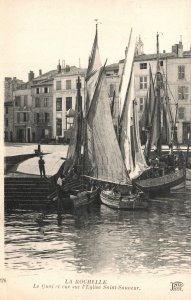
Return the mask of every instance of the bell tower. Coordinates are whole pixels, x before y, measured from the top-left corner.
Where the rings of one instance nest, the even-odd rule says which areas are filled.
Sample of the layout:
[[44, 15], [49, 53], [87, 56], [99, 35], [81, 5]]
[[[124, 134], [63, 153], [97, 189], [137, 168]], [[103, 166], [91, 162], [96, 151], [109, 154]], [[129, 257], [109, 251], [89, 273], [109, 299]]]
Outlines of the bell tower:
[[135, 56], [138, 56], [144, 54], [143, 47], [144, 45], [142, 41], [140, 35], [138, 41], [136, 41], [135, 54]]

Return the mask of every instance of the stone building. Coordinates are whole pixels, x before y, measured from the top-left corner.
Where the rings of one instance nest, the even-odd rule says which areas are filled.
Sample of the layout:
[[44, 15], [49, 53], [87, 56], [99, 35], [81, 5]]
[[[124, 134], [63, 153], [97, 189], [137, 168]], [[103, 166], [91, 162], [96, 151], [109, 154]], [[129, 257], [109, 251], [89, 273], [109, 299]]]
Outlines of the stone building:
[[13, 141], [20, 142], [31, 142], [32, 137], [31, 132], [32, 125], [33, 123], [32, 102], [31, 93], [30, 82], [27, 82], [29, 83], [19, 85], [14, 92], [13, 90]]
[[32, 136], [32, 142], [43, 142], [50, 141], [53, 137], [53, 83], [54, 77], [57, 73], [57, 70], [53, 70], [43, 74], [41, 70], [39, 70], [39, 76], [33, 79], [31, 86], [32, 108], [33, 115]]
[[22, 80], [15, 78], [17, 77], [10, 78], [12, 77], [5, 77], [4, 84], [4, 102], [12, 101], [13, 99], [13, 91], [20, 85], [24, 83]]
[[76, 85], [78, 76], [80, 77], [81, 83], [81, 89], [82, 103], [84, 107], [85, 87], [85, 77], [86, 69], [78, 68], [74, 66], [67, 66], [61, 70], [61, 65], [58, 74], [54, 77], [53, 84], [53, 128], [52, 126], [53, 132], [53, 136], [58, 140], [68, 140], [70, 136], [71, 126], [72, 128], [75, 107], [76, 103], [77, 87]]
[[107, 84], [108, 98], [110, 102], [112, 114], [113, 118], [114, 126], [117, 126], [118, 121], [119, 103], [119, 89], [120, 79], [119, 64], [115, 63], [107, 66], [106, 67], [106, 80]]
[[[5, 77], [5, 100], [4, 104], [5, 110], [4, 116], [5, 132], [5, 140], [19, 142], [34, 142], [56, 140], [65, 141], [69, 139], [75, 111], [76, 97], [77, 93], [76, 82], [79, 75], [81, 82], [81, 91], [83, 106], [86, 92], [85, 79], [86, 69], [78, 68], [74, 66], [61, 67], [60, 61], [56, 69], [43, 74], [39, 69], [39, 76], [35, 78], [34, 73], [30, 71], [27, 84], [16, 78]], [[188, 132], [191, 132], [191, 50], [184, 51], [182, 41], [172, 46], [172, 50], [169, 54], [164, 51], [160, 54], [160, 66], [168, 92], [168, 96], [175, 117], [177, 108], [177, 135], [179, 143], [187, 143]], [[151, 66], [153, 77], [156, 75], [156, 68], [157, 54], [144, 54], [143, 49], [143, 43], [139, 37], [136, 45], [134, 69], [135, 92], [137, 100], [140, 118], [142, 115], [146, 96], [149, 85], [149, 66]], [[119, 62], [106, 66], [106, 76], [108, 96], [111, 105], [114, 123], [115, 126], [118, 122], [119, 102], [119, 87], [123, 68], [124, 60], [120, 60]]]
[[5, 129], [4, 134], [5, 132], [5, 141], [9, 141], [14, 142], [18, 141], [23, 142], [30, 141], [30, 137], [27, 134], [27, 128], [29, 120], [30, 120], [28, 108], [30, 107], [30, 86], [29, 82], [25, 83], [21, 80], [17, 79], [16, 77], [12, 78], [6, 77], [4, 83], [4, 116], [5, 120], [4, 125]]
[[[183, 51], [183, 45], [181, 41], [179, 43], [172, 46], [172, 52], [168, 53], [164, 52], [159, 54], [160, 61], [160, 65], [161, 71], [163, 75], [163, 79], [167, 89], [171, 107], [173, 115], [176, 116], [176, 108], [177, 110], [177, 137], [179, 143], [187, 143], [188, 132], [191, 132], [191, 50], [187, 51]], [[157, 56], [156, 54], [144, 54], [140, 49], [144, 45], [140, 39], [140, 48], [138, 44], [139, 49], [135, 57], [134, 70], [135, 80], [135, 84], [136, 96], [138, 101], [140, 116], [141, 116], [143, 109], [148, 87], [149, 87], [149, 66], [151, 66], [152, 73], [154, 78], [156, 74]]]
[[4, 140], [7, 141], [13, 142], [13, 101], [12, 100], [4, 102]]

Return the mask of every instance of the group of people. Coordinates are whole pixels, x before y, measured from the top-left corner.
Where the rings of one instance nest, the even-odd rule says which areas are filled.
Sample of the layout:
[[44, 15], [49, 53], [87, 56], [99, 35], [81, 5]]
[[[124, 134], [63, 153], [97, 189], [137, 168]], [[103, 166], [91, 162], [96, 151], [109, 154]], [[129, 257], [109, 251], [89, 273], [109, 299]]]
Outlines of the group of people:
[[[157, 175], [160, 176], [172, 172], [175, 172], [176, 169], [179, 169], [183, 168], [184, 164], [184, 156], [182, 151], [178, 151], [177, 154], [174, 154], [173, 150], [170, 148], [169, 154], [165, 155], [158, 156], [156, 151], [154, 151], [154, 155], [153, 156], [149, 161], [149, 165], [154, 169], [156, 177]], [[162, 174], [157, 174], [160, 173]]]

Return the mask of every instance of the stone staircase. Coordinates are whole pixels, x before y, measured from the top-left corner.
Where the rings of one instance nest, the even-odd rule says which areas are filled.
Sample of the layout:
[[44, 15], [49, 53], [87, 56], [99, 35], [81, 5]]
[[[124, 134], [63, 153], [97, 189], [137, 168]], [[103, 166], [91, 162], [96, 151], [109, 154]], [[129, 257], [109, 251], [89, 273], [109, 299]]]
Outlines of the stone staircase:
[[47, 197], [53, 190], [53, 185], [51, 181], [51, 178], [47, 179], [42, 178], [38, 177], [16, 177], [6, 176], [4, 182], [4, 192], [5, 204], [5, 208], [18, 208], [33, 207], [35, 206], [40, 207], [46, 205], [47, 205], [48, 201], [47, 202]]

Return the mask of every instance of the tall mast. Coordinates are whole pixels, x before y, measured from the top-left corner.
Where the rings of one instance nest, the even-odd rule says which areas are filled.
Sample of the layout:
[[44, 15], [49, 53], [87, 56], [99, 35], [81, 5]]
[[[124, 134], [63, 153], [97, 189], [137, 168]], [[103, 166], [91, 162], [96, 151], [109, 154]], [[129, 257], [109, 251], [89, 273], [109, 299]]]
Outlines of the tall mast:
[[77, 95], [76, 99], [77, 103], [77, 121], [78, 125], [77, 140], [76, 150], [77, 154], [77, 162], [78, 170], [81, 160], [81, 153], [82, 135], [82, 103], [81, 88], [81, 84], [80, 77], [78, 76], [76, 85], [77, 89]]
[[158, 125], [159, 137], [157, 145], [157, 151], [160, 156], [161, 153], [161, 144], [162, 140], [161, 133], [162, 133], [161, 126], [161, 96], [160, 92], [161, 86], [161, 76], [160, 69], [159, 52], [159, 34], [157, 31], [157, 67], [156, 84], [156, 90], [157, 104], [157, 108], [158, 120], [159, 124]]

